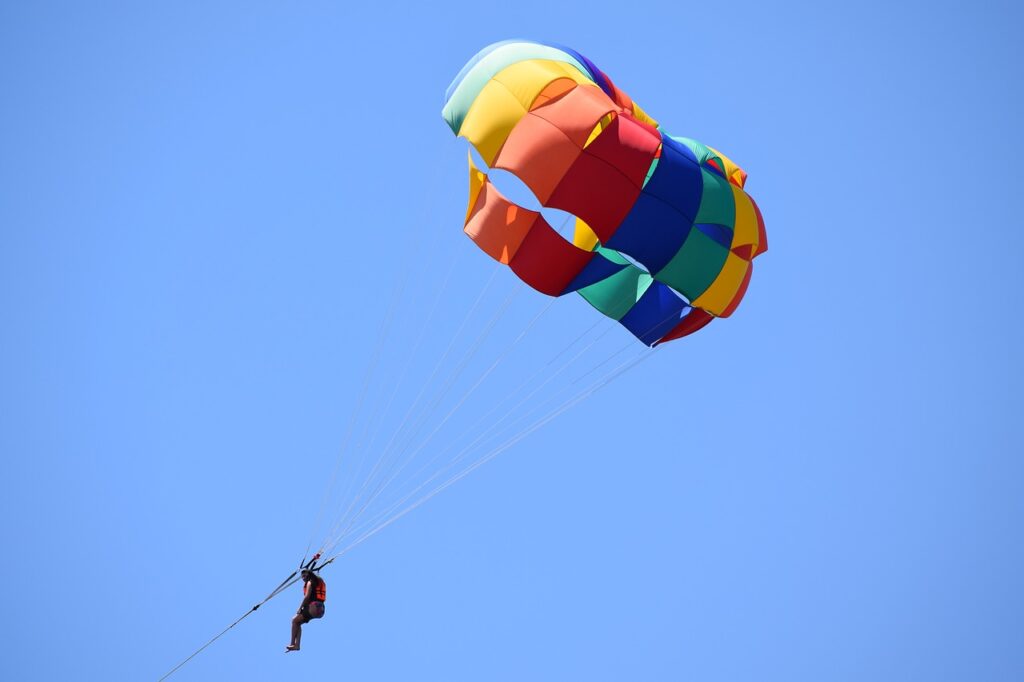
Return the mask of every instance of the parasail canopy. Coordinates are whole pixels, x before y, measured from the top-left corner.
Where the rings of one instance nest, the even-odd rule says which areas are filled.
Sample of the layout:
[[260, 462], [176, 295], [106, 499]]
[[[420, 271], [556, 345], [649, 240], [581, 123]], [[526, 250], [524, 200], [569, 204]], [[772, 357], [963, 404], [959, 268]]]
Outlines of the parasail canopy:
[[[717, 317], [728, 317], [742, 300], [750, 280], [753, 259], [767, 249], [764, 223], [755, 202], [743, 189], [747, 174], [725, 155], [694, 140], [670, 135], [586, 57], [566, 47], [526, 41], [504, 41], [485, 48], [468, 62], [448, 88], [442, 116], [454, 133], [472, 143], [483, 164], [469, 160], [470, 186], [465, 232], [486, 254], [503, 263], [532, 288], [554, 297], [576, 291], [599, 312], [618, 321], [642, 342], [651, 346], [691, 334]], [[575, 218], [572, 241], [563, 238], [539, 212], [522, 207], [499, 192], [488, 175], [493, 168], [518, 176], [543, 207], [565, 211]]]

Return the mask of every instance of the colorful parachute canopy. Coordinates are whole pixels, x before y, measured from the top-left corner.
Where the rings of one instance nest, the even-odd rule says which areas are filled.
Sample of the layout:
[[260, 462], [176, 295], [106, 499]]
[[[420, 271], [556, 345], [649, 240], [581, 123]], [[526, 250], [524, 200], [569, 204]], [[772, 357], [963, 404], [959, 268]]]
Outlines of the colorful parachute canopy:
[[[602, 313], [618, 321], [645, 344], [654, 345], [690, 334], [717, 317], [727, 317], [736, 309], [748, 286], [753, 258], [768, 249], [763, 221], [755, 203], [743, 190], [747, 174], [724, 155], [691, 139], [669, 135], [587, 58], [566, 47], [523, 41], [504, 41], [485, 48], [466, 64], [447, 90], [442, 116], [455, 134], [470, 141], [487, 167], [482, 169], [470, 159], [470, 196], [464, 230], [483, 251], [511, 268], [524, 282], [542, 293], [557, 296], [575, 291]], [[562, 210], [576, 217], [573, 241], [566, 241], [539, 213], [515, 204], [498, 191], [488, 176], [488, 168], [510, 172], [524, 182], [543, 207]]]

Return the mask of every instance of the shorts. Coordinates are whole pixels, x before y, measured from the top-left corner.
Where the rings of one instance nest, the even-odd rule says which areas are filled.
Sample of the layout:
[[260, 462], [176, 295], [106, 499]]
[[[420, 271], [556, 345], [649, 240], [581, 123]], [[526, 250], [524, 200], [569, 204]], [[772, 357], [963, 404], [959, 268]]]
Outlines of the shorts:
[[310, 621], [309, 620], [322, 618], [325, 612], [325, 606], [324, 602], [314, 601], [300, 608], [299, 612], [304, 618], [306, 623]]

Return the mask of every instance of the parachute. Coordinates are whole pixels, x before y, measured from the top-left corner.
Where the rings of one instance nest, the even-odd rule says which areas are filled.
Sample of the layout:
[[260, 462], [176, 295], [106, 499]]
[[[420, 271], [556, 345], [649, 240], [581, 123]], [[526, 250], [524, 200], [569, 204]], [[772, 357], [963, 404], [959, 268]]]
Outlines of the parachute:
[[[478, 247], [537, 291], [554, 297], [576, 292], [601, 313], [615, 319], [648, 347], [694, 333], [716, 317], [729, 317], [742, 300], [750, 280], [753, 259], [768, 249], [764, 225], [758, 206], [743, 189], [747, 174], [725, 155], [694, 140], [670, 135], [586, 57], [564, 46], [525, 41], [503, 41], [484, 48], [467, 63], [448, 88], [442, 115], [452, 131], [472, 144], [483, 164], [469, 157], [470, 187], [464, 230]], [[519, 205], [499, 191], [488, 175], [492, 168], [511, 173], [525, 184], [542, 207], [566, 212], [575, 218], [572, 240], [565, 239], [540, 212]]]
[[[471, 143], [469, 201], [463, 229], [478, 247], [532, 288], [555, 298], [575, 291], [604, 316], [616, 321], [649, 347], [692, 334], [717, 317], [728, 317], [740, 303], [749, 285], [753, 259], [768, 249], [763, 220], [755, 202], [743, 190], [747, 174], [725, 155], [692, 139], [670, 135], [588, 59], [569, 48], [526, 41], [506, 41], [486, 47], [468, 62], [447, 89], [442, 116], [454, 133]], [[654, 354], [646, 347], [624, 362], [613, 359], [636, 345], [631, 339], [608, 356], [591, 350], [614, 324], [593, 324], [607, 328], [585, 342], [587, 330], [531, 372], [507, 371], [513, 385], [493, 392], [494, 402], [469, 400], [486, 379], [500, 377], [501, 365], [551, 305], [536, 314], [493, 360], [479, 364], [477, 376], [458, 383], [511, 300], [511, 294], [470, 342], [473, 334], [463, 334], [491, 283], [483, 288], [420, 389], [397, 421], [387, 419], [406, 378], [415, 359], [449, 280], [442, 283], [418, 338], [409, 351], [402, 340], [402, 370], [387, 380], [373, 380], [393, 318], [409, 272], [399, 278], [310, 537], [299, 567], [258, 603], [161, 678], [168, 677], [259, 608], [301, 579], [302, 569], [321, 570]], [[532, 194], [533, 210], [499, 192], [495, 178], [503, 173], [515, 176]], [[552, 211], [574, 219], [570, 241], [547, 220]], [[322, 520], [330, 527], [312, 559], [306, 560]], [[477, 413], [459, 424], [449, 420], [462, 409]]]

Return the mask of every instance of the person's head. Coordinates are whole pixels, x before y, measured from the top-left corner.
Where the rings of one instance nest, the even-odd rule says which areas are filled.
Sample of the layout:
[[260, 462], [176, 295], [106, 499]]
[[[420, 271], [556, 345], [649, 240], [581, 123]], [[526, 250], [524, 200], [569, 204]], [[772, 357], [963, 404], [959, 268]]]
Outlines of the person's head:
[[304, 581], [308, 581], [313, 575], [313, 571], [308, 568], [303, 568], [300, 573], [301, 577]]

